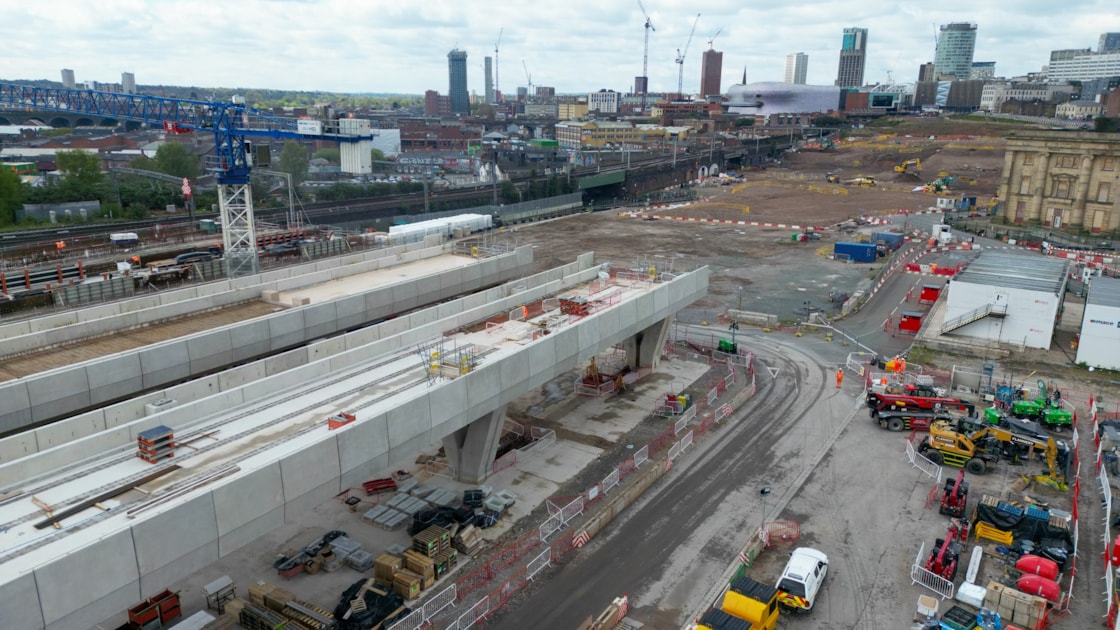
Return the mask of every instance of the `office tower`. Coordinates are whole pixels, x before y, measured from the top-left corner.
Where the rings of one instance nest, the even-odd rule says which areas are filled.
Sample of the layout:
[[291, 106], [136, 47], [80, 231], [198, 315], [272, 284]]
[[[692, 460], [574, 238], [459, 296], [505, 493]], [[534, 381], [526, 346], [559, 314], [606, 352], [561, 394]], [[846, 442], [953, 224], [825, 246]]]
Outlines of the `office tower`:
[[934, 63], [937, 76], [953, 75], [957, 80], [964, 80], [970, 77], [971, 73], [977, 30], [977, 25], [973, 23], [951, 23], [940, 27]]
[[74, 71], [71, 69], [61, 69], [61, 78], [64, 89], [74, 89], [76, 86]]
[[721, 84], [722, 62], [723, 53], [710, 49], [705, 51], [702, 56], [701, 80], [700, 93], [701, 97], [704, 97], [721, 94]]
[[988, 62], [972, 62], [969, 78], [973, 80], [984, 79], [993, 79], [995, 76], [995, 68], [996, 62], [992, 61]]
[[1099, 39], [1097, 53], [1103, 53], [1120, 51], [1120, 32], [1111, 32], [1107, 33], [1102, 33]]
[[467, 82], [467, 52], [455, 49], [448, 53], [449, 73], [449, 95], [452, 114], [470, 115], [470, 103]]
[[918, 82], [928, 82], [936, 80], [935, 67], [934, 62], [928, 62], [923, 64], [919, 68], [919, 73]]
[[636, 76], [634, 84], [634, 94], [643, 94], [647, 93], [648, 85], [648, 77], [640, 76]]
[[866, 49], [868, 30], [865, 28], [852, 27], [844, 29], [842, 47], [840, 54], [838, 72], [835, 85], [839, 87], [861, 87], [863, 82], [866, 54]]
[[122, 92], [128, 94], [136, 94], [136, 85], [134, 73], [128, 72], [122, 72], [121, 79], [121, 84]]
[[484, 81], [485, 91], [485, 103], [495, 103], [496, 101], [494, 90], [492, 69], [493, 71], [493, 58], [487, 55], [484, 59], [484, 73], [485, 77]]
[[806, 84], [807, 61], [809, 57], [802, 52], [787, 54], [785, 61], [784, 80], [785, 83], [802, 84]]

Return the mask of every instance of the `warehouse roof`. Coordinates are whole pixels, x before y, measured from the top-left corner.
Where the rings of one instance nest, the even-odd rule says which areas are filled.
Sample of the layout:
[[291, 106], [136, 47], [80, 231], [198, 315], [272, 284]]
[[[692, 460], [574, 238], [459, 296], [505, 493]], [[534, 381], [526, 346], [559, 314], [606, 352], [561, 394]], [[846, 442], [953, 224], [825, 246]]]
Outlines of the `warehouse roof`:
[[1101, 277], [1094, 277], [1091, 282], [1090, 289], [1086, 300], [1086, 304], [1113, 307], [1120, 307], [1120, 279]]
[[1064, 289], [1068, 264], [1066, 260], [1033, 255], [988, 251], [982, 253], [963, 271], [953, 278], [954, 283], [964, 283], [1043, 292], [1059, 295]]

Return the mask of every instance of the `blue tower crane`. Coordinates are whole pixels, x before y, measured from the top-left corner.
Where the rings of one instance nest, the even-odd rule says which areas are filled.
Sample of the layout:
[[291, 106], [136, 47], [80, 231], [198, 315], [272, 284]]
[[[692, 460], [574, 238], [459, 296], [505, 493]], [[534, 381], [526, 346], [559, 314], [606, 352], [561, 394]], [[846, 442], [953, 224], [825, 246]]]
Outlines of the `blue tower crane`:
[[208, 170], [215, 172], [219, 186], [219, 202], [223, 231], [223, 244], [231, 278], [257, 271], [256, 237], [249, 177], [252, 167], [247, 148], [249, 138], [330, 140], [343, 144], [343, 165], [356, 173], [370, 172], [370, 153], [372, 134], [367, 120], [323, 121], [277, 117], [242, 104], [81, 90], [49, 88], [0, 83], [0, 105], [27, 109], [76, 113], [161, 127], [169, 133], [210, 132], [214, 135], [216, 153]]

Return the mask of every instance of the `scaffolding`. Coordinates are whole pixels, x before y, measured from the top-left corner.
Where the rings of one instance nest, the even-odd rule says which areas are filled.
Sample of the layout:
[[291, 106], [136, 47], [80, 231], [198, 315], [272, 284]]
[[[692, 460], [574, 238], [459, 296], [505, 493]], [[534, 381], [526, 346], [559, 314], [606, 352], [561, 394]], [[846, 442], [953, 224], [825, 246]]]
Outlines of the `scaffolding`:
[[423, 366], [428, 386], [434, 385], [445, 380], [452, 380], [458, 377], [469, 373], [474, 370], [483, 354], [478, 347], [473, 344], [459, 346], [455, 340], [442, 337], [436, 341], [419, 346], [417, 352]]

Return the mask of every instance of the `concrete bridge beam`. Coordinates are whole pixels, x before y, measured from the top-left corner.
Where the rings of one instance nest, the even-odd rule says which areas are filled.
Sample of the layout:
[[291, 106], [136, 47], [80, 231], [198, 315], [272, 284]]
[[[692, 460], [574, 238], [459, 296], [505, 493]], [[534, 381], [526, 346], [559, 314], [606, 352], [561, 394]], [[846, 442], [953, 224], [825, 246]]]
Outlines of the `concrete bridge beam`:
[[491, 464], [496, 456], [504, 424], [506, 406], [504, 405], [486, 414], [467, 425], [444, 437], [442, 441], [449, 466], [459, 481], [470, 483], [481, 483], [489, 476]]

